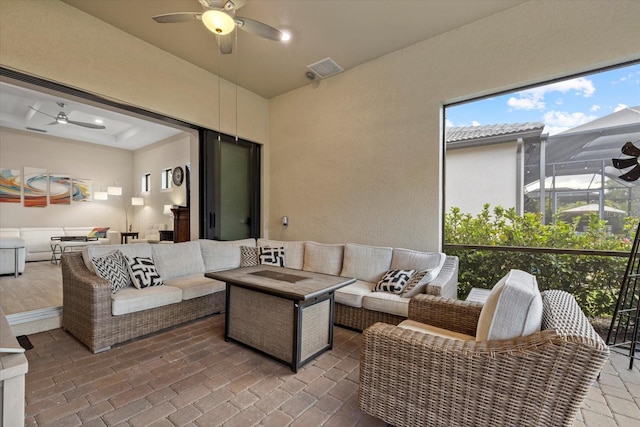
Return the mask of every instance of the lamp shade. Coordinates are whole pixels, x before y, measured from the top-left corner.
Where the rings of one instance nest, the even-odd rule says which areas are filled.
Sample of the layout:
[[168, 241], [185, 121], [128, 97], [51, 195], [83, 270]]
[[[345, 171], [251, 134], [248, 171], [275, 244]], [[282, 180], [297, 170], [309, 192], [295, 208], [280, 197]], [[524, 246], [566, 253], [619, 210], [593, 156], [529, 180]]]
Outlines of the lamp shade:
[[228, 34], [234, 30], [235, 26], [235, 22], [233, 18], [222, 10], [213, 9], [205, 11], [202, 15], [201, 20], [208, 29], [215, 34], [222, 35]]
[[144, 199], [140, 197], [132, 197], [131, 200], [131, 205], [136, 206], [143, 206], [144, 204]]
[[108, 195], [112, 195], [121, 196], [122, 194], [122, 187], [113, 186], [109, 186], [108, 188], [107, 186], [107, 191]]
[[95, 191], [93, 195], [94, 200], [108, 200], [108, 193], [103, 191]]

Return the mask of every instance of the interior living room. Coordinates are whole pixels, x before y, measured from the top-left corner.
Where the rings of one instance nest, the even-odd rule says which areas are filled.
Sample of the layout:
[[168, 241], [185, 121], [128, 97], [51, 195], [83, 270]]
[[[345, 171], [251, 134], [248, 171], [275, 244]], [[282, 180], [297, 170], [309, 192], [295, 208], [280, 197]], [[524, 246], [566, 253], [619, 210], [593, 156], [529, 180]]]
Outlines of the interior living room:
[[[24, 425], [472, 425], [548, 425], [562, 418], [558, 425], [635, 425], [640, 415], [640, 371], [589, 334], [584, 340], [585, 353], [568, 347], [557, 371], [536, 371], [550, 362], [535, 352], [552, 340], [548, 330], [533, 333], [539, 341], [526, 341], [524, 357], [510, 362], [511, 378], [494, 355], [514, 354], [514, 347], [500, 347], [459, 382], [442, 380], [457, 370], [457, 356], [481, 357], [486, 341], [469, 350], [445, 337], [425, 345], [426, 355], [409, 363], [411, 375], [386, 371], [395, 356], [377, 358], [373, 351], [394, 352], [418, 338], [419, 330], [402, 342], [376, 341], [378, 334], [401, 335], [394, 327], [408, 316], [390, 312], [370, 323], [350, 324], [348, 319], [361, 313], [343, 305], [329, 288], [329, 346], [305, 354], [304, 321], [294, 328], [294, 342], [300, 343], [292, 361], [245, 340], [271, 338], [271, 324], [250, 323], [248, 329], [233, 327], [235, 302], [246, 320], [268, 303], [245, 294], [207, 253], [233, 253], [240, 263], [239, 241], [258, 247], [280, 241], [286, 266], [305, 272], [310, 251], [341, 245], [338, 270], [315, 267], [317, 273], [373, 282], [361, 269], [347, 268], [348, 248], [361, 250], [362, 263], [388, 253], [390, 271], [392, 253], [433, 254], [444, 252], [445, 167], [444, 106], [640, 60], [639, 33], [640, 2], [630, 0], [553, 2], [533, 0], [429, 1], [251, 1], [185, 0], [112, 2], [84, 0], [0, 1], [0, 100], [29, 99], [29, 110], [19, 121], [41, 120], [36, 127], [19, 129], [0, 122], [0, 170], [17, 170], [17, 178], [48, 175], [48, 206], [30, 207], [23, 187], [19, 203], [0, 203], [0, 229], [98, 227], [110, 227], [101, 238], [124, 244], [122, 257], [152, 256], [166, 282], [196, 275], [221, 284], [214, 294], [179, 300], [173, 312], [157, 308], [126, 315], [126, 322], [108, 320], [132, 304], [101, 310], [97, 286], [80, 253], [63, 254], [61, 264], [44, 257], [1, 277], [0, 307], [14, 315], [44, 308], [55, 308], [53, 317], [35, 330], [3, 329], [1, 348], [10, 348], [7, 336], [25, 335], [24, 369], [15, 383], [5, 382], [3, 390], [23, 389], [23, 394], [3, 394], [4, 408], [21, 405]], [[90, 184], [91, 202], [52, 203], [52, 177]], [[44, 297], [18, 292], [10, 283], [20, 284], [37, 265], [42, 268], [34, 282], [53, 277], [61, 285]], [[137, 132], [75, 126], [84, 136], [56, 135], [54, 129], [91, 121], [95, 115], [128, 126], [138, 120]], [[210, 8], [234, 15], [232, 33], [217, 36], [202, 25], [200, 13]], [[540, 391], [575, 374], [584, 370], [580, 391], [554, 394]], [[432, 299], [456, 299], [456, 280], [450, 277], [432, 282]], [[219, 205], [243, 190], [248, 201], [241, 214], [230, 216]], [[185, 239], [177, 240], [178, 213], [190, 216]], [[406, 298], [403, 310], [418, 313], [423, 297]], [[544, 408], [540, 395], [558, 405], [540, 415], [532, 407]], [[565, 304], [564, 296], [542, 293], [550, 305]], [[172, 231], [173, 245], [161, 243], [156, 231]], [[109, 245], [82, 245], [102, 258]], [[456, 263], [439, 265], [438, 272], [465, 271]], [[457, 398], [442, 404], [429, 388]], [[513, 390], [491, 385], [501, 373]], [[19, 264], [21, 247], [3, 245]], [[477, 323], [483, 304], [468, 302]], [[466, 326], [458, 332], [475, 341], [476, 329]], [[291, 37], [283, 42], [273, 41], [273, 28]], [[236, 159], [246, 168], [246, 176], [238, 179]], [[444, 312], [450, 315], [465, 303], [458, 300]], [[428, 385], [400, 386], [410, 377]], [[112, 286], [106, 299], [126, 294]], [[161, 18], [175, 12], [194, 12], [178, 18]], [[103, 141], [90, 141], [92, 132], [105, 136]], [[106, 200], [98, 200], [95, 193], [108, 193], [114, 189]], [[409, 389], [418, 401], [406, 404]], [[504, 280], [528, 281], [516, 274]], [[184, 184], [173, 179], [185, 173]], [[199, 256], [201, 266], [188, 264]]]

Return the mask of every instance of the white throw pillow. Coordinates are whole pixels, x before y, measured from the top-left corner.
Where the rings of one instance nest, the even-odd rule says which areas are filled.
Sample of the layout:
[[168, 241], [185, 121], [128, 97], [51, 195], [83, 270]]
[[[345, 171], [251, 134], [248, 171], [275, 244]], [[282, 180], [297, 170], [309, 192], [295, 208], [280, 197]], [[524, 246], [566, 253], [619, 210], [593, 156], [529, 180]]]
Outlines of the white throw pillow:
[[491, 291], [481, 311], [477, 327], [476, 336], [476, 341], [489, 341], [514, 338], [529, 335], [540, 330], [542, 317], [543, 305], [535, 276], [520, 270], [512, 270], [497, 283]]

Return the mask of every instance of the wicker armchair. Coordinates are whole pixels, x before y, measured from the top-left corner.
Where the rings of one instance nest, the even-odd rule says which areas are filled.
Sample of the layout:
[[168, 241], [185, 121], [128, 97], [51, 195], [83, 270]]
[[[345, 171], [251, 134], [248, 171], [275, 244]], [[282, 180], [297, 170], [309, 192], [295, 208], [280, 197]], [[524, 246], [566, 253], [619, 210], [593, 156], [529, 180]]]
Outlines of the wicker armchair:
[[[363, 411], [397, 427], [410, 426], [571, 426], [589, 388], [599, 373], [609, 354], [608, 347], [595, 332], [571, 295], [563, 291], [551, 290], [542, 293], [543, 314], [541, 331], [528, 336], [505, 340], [479, 342], [448, 339], [377, 322], [362, 334], [359, 401]], [[457, 332], [474, 336], [482, 304], [420, 294], [411, 300], [408, 319]]]

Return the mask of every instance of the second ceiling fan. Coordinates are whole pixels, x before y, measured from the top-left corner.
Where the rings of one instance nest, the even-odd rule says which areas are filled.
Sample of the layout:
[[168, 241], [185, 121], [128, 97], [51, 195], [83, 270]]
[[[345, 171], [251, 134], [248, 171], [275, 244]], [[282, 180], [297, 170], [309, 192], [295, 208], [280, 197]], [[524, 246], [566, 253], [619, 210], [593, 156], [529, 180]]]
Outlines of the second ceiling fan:
[[158, 23], [181, 23], [186, 22], [201, 21], [209, 30], [215, 34], [220, 50], [221, 54], [230, 54], [232, 51], [232, 45], [233, 39], [231, 34], [236, 27], [260, 37], [276, 41], [287, 41], [291, 36], [286, 32], [279, 30], [259, 21], [235, 15], [236, 10], [240, 8], [246, 4], [247, 0], [198, 0], [201, 5], [205, 8], [205, 12], [181, 12], [171, 13], [154, 16], [153, 19]]

